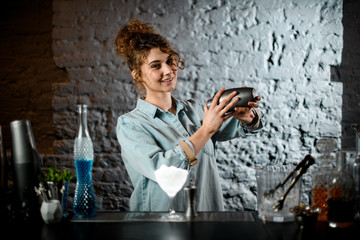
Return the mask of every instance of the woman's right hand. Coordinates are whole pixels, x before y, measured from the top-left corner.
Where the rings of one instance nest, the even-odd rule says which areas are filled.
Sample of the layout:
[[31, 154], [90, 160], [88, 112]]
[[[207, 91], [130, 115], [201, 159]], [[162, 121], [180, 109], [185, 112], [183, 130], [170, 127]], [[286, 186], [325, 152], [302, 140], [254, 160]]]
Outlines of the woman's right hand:
[[202, 126], [188, 139], [193, 145], [195, 152], [196, 156], [205, 145], [208, 140], [219, 130], [224, 121], [232, 116], [232, 114], [226, 114], [226, 112], [240, 99], [236, 98], [231, 101], [231, 100], [237, 93], [235, 91], [227, 96], [218, 106], [217, 104], [221, 96], [225, 90], [223, 87], [214, 97], [209, 109], [205, 103], [204, 110], [204, 116]]
[[232, 101], [231, 99], [238, 93], [235, 91], [230, 94], [219, 104], [216, 103], [218, 103], [221, 96], [225, 90], [225, 88], [221, 88], [215, 95], [211, 104], [209, 108], [207, 108], [207, 104], [205, 104], [204, 109], [204, 117], [202, 126], [208, 133], [211, 136], [217, 132], [220, 128], [224, 121], [231, 117], [233, 115], [231, 114], [226, 114], [226, 112], [240, 99], [236, 98], [235, 97]]

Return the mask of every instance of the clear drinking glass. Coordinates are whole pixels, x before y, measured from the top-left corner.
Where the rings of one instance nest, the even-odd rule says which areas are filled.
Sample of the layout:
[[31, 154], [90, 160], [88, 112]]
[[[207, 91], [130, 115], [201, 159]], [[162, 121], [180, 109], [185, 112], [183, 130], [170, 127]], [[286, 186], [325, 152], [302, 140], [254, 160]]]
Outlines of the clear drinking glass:
[[292, 181], [287, 181], [287, 183], [282, 187], [278, 189], [272, 194], [268, 197], [264, 197], [264, 193], [272, 189], [278, 184], [284, 181], [293, 169], [295, 167], [288, 165], [283, 165], [279, 166], [275, 165], [268, 165], [264, 166], [256, 166], [257, 193], [258, 207], [258, 214], [259, 218], [265, 222], [290, 222], [295, 220], [294, 214], [289, 209], [300, 204], [301, 192], [301, 179], [296, 183], [287, 196], [285, 200], [283, 208], [279, 211], [274, 211], [274, 206], [278, 200], [282, 197], [284, 193], [289, 186]]
[[170, 199], [169, 214], [163, 218], [170, 220], [180, 220], [184, 218], [184, 216], [177, 214], [173, 206], [173, 200], [177, 193], [181, 190], [185, 183], [187, 179], [188, 174], [188, 170], [183, 169], [172, 166], [169, 167], [165, 165], [161, 165], [160, 168], [155, 171], [155, 176], [158, 183], [162, 190], [168, 195]]

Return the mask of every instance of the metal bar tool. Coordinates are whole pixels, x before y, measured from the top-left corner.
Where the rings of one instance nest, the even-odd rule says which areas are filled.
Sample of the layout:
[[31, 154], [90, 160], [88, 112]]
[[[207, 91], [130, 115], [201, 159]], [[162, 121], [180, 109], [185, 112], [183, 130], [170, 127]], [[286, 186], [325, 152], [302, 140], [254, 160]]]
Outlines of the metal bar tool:
[[186, 193], [187, 199], [187, 209], [185, 214], [187, 218], [192, 218], [197, 216], [197, 213], [195, 209], [195, 203], [197, 188], [196, 186], [188, 186], [184, 188]]
[[302, 162], [301, 161], [301, 166], [298, 171], [296, 175], [292, 180], [291, 183], [288, 188], [283, 195], [275, 204], [273, 207], [274, 211], [277, 212], [281, 210], [282, 210], [286, 197], [292, 188], [301, 177], [307, 170], [311, 165], [315, 163], [315, 159], [310, 155], [306, 155], [306, 156]]

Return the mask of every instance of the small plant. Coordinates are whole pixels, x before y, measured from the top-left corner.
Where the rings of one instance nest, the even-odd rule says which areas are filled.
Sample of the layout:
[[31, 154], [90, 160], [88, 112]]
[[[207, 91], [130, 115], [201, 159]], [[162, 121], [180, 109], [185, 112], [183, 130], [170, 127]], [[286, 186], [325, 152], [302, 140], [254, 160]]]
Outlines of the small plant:
[[42, 173], [38, 175], [39, 183], [39, 188], [35, 187], [35, 191], [44, 201], [48, 201], [54, 199], [60, 200], [59, 199], [59, 190], [60, 188], [60, 193], [63, 194], [64, 188], [64, 183], [71, 180], [73, 178], [73, 174], [69, 171], [65, 169], [61, 171], [57, 170], [54, 166], [51, 166], [43, 172]]
[[57, 170], [54, 166], [51, 166], [38, 176], [39, 181], [42, 182], [46, 183], [47, 182], [52, 182], [55, 184], [62, 184], [72, 179], [73, 177], [72, 172], [64, 169], [61, 171]]

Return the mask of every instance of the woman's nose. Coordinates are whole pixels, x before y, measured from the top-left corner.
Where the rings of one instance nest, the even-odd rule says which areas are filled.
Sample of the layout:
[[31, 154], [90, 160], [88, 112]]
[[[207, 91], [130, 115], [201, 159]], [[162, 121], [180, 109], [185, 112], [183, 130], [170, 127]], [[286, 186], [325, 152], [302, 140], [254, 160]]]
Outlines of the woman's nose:
[[164, 75], [166, 75], [171, 74], [174, 70], [175, 69], [171, 66], [167, 64], [164, 64], [163, 68], [164, 70], [163, 69]]

